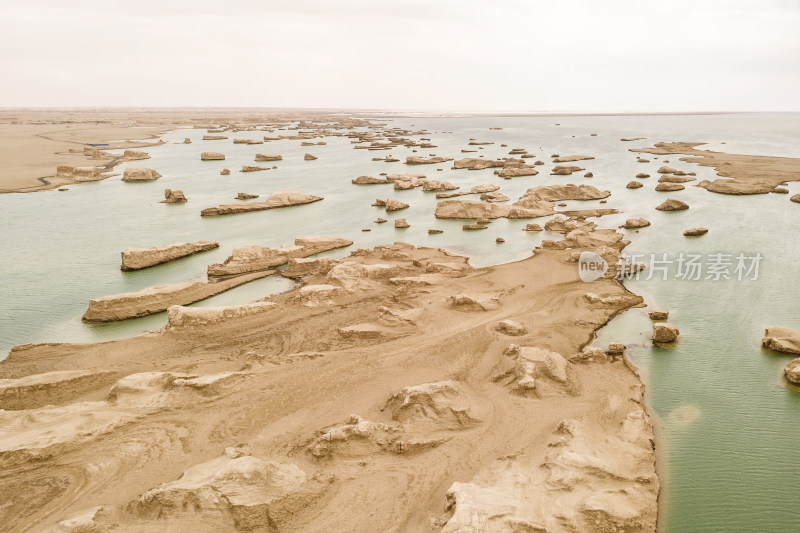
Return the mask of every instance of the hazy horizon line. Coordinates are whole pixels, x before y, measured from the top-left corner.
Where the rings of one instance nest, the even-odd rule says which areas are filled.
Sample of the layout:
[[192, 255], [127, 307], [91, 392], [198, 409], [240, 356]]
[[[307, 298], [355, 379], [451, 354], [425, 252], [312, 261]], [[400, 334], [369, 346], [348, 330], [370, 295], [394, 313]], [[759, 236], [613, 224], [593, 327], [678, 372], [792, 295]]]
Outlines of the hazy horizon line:
[[800, 110], [767, 111], [763, 110], [672, 110], [668, 111], [646, 110], [606, 110], [602, 111], [582, 110], [462, 110], [440, 109], [385, 108], [311, 107], [226, 106], [180, 106], [103, 105], [99, 106], [0, 106], [0, 111], [113, 111], [194, 111], [217, 110], [245, 112], [253, 111], [262, 112], [301, 112], [365, 114], [374, 113], [396, 114], [435, 115], [449, 116], [453, 115], [480, 116], [621, 116], [673, 115], [711, 115], [734, 114], [768, 114], [799, 113]]

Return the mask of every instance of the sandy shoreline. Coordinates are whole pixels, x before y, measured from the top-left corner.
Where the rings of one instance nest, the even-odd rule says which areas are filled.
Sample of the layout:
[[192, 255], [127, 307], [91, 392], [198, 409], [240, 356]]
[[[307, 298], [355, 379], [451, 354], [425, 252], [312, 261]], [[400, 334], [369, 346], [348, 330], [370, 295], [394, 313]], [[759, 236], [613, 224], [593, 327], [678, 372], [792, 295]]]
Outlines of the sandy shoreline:
[[[268, 299], [268, 305], [239, 312], [233, 320], [209, 308], [172, 313], [165, 329], [136, 338], [91, 345], [46, 344], [17, 347], [0, 366], [1, 376], [11, 379], [54, 371], [63, 373], [30, 385], [15, 381], [17, 391], [38, 399], [23, 411], [5, 411], [1, 423], [18, 430], [0, 436], [0, 462], [4, 467], [2, 496], [9, 505], [11, 531], [46, 527], [90, 510], [89, 524], [141, 531], [190, 527], [199, 531], [249, 529], [268, 517], [272, 526], [287, 531], [373, 530], [455, 531], [478, 524], [562, 530], [566, 526], [586, 531], [605, 531], [609, 526], [652, 532], [656, 526], [658, 489], [652, 431], [643, 402], [643, 385], [624, 360], [613, 361], [599, 350], [584, 350], [596, 331], [621, 311], [642, 302], [611, 278], [586, 284], [578, 279], [576, 264], [569, 261], [575, 242], [568, 239], [539, 250], [529, 259], [482, 269], [469, 267], [465, 259], [436, 250], [398, 244], [357, 251], [339, 263], [323, 262], [303, 276], [304, 286]], [[265, 468], [295, 481], [264, 486], [236, 473], [244, 468]], [[621, 248], [610, 230], [590, 231], [581, 246]], [[242, 502], [232, 495], [268, 490], [269, 502], [254, 496]], [[228, 471], [225, 486], [203, 482]], [[23, 423], [31, 417], [48, 422], [45, 434], [38, 423]], [[216, 500], [208, 498], [211, 485], [221, 492]], [[186, 501], [195, 501], [193, 512], [182, 511]], [[87, 462], [105, 465], [97, 470], [83, 468]], [[37, 487], [29, 486], [34, 463]]]
[[[182, 127], [194, 127], [200, 125], [231, 124], [310, 117], [315, 114], [284, 110], [255, 110], [235, 108], [216, 110], [168, 108], [162, 109], [132, 108], [84, 109], [40, 109], [22, 108], [18, 109], [0, 108], [0, 156], [4, 164], [0, 167], [0, 193], [42, 191], [73, 183], [56, 177], [56, 167], [60, 165], [103, 167], [114, 160], [113, 151], [151, 146], [150, 142], [130, 142], [130, 140], [157, 139], [163, 134]], [[86, 143], [102, 143], [110, 146], [99, 146], [100, 154], [95, 150], [84, 152], [90, 148]]]

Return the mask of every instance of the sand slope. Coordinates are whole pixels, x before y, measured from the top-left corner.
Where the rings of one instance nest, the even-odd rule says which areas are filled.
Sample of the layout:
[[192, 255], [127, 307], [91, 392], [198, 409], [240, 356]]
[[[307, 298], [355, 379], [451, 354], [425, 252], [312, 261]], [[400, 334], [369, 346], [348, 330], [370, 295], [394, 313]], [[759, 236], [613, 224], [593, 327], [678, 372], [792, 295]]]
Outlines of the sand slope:
[[[14, 349], [0, 365], [0, 378], [17, 378], [46, 372], [77, 370], [106, 378], [82, 381], [72, 394], [63, 374], [51, 375], [63, 385], [50, 406], [12, 404], [0, 417], [0, 489], [7, 531], [39, 531], [65, 520], [123, 531], [539, 531], [655, 531], [659, 484], [655, 471], [651, 426], [642, 403], [642, 384], [625, 360], [610, 361], [601, 351], [582, 351], [597, 329], [617, 313], [642, 301], [610, 278], [583, 284], [569, 258], [578, 249], [603, 247], [615, 254], [621, 246], [615, 233], [584, 226], [578, 247], [572, 236], [524, 261], [475, 270], [463, 258], [399, 243], [355, 252], [345, 260], [308, 263], [300, 289], [271, 297], [263, 312], [216, 310], [187, 326], [186, 320], [142, 337], [91, 345], [29, 345]], [[48, 376], [28, 379], [39, 387]]]

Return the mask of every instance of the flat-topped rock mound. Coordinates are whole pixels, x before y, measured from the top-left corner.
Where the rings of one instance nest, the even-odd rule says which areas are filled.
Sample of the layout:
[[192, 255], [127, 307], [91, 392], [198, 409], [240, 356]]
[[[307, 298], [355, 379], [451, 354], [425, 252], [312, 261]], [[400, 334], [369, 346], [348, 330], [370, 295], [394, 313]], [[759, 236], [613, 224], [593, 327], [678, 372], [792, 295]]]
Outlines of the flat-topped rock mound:
[[679, 183], [667, 182], [660, 182], [655, 188], [656, 191], [663, 192], [671, 192], [684, 190], [685, 186]]
[[553, 204], [548, 202], [537, 203], [527, 202], [523, 205], [505, 205], [488, 202], [469, 200], [442, 200], [437, 205], [435, 213], [436, 218], [453, 219], [481, 219], [512, 218], [516, 219], [533, 218], [554, 214]]
[[88, 309], [83, 316], [83, 320], [87, 322], [110, 322], [145, 316], [165, 311], [172, 305], [187, 305], [210, 297], [246, 283], [273, 274], [268, 272], [256, 272], [217, 282], [197, 281], [174, 284], [160, 285], [146, 288], [139, 291], [106, 296], [90, 300]]
[[639, 218], [627, 219], [626, 221], [622, 226], [623, 228], [628, 229], [637, 229], [649, 226], [651, 225], [650, 221], [643, 218], [637, 217]]
[[82, 166], [58, 165], [57, 168], [56, 177], [69, 180], [77, 183], [81, 182], [98, 181], [103, 179], [108, 176], [102, 173], [100, 167], [88, 166]]
[[354, 241], [339, 238], [315, 236], [295, 238], [295, 245], [289, 245], [272, 248], [258, 245], [238, 246], [233, 249], [233, 253], [223, 263], [216, 263], [208, 266], [208, 275], [214, 277], [238, 275], [253, 272], [268, 270], [287, 263], [290, 259], [303, 258], [316, 254], [352, 245]]
[[161, 245], [148, 248], [129, 248], [121, 252], [122, 261], [121, 264], [121, 270], [126, 271], [137, 270], [150, 267], [168, 262], [219, 247], [219, 243], [214, 241], [197, 241], [192, 243], [178, 243], [167, 245]]
[[569, 155], [567, 156], [559, 156], [553, 159], [553, 163], [573, 162], [578, 161], [595, 159], [594, 156], [580, 155]]
[[201, 161], [221, 160], [225, 160], [225, 154], [218, 152], [201, 152]]
[[249, 172], [256, 172], [261, 171], [270, 170], [270, 167], [265, 166], [249, 165], [242, 165], [240, 172], [246, 173]]
[[557, 165], [552, 168], [551, 175], [570, 175], [575, 172], [585, 170], [585, 168], [579, 166], [573, 165]]
[[532, 166], [528, 165], [522, 166], [505, 166], [502, 168], [494, 171], [494, 174], [505, 179], [510, 179], [515, 177], [532, 176], [538, 175], [538, 171]]
[[127, 167], [124, 171], [122, 181], [129, 182], [153, 181], [158, 179], [162, 176], [160, 173], [152, 169], [141, 167]]
[[59, 370], [30, 375], [19, 378], [5, 379], [0, 379], [0, 410], [11, 410], [30, 409], [50, 405], [60, 404], [75, 398], [90, 388], [107, 381], [112, 372], [100, 372], [84, 370]]
[[447, 181], [431, 180], [425, 180], [422, 185], [423, 191], [428, 192], [449, 191], [458, 189], [459, 187]]
[[303, 205], [323, 200], [322, 197], [291, 191], [279, 191], [274, 192], [263, 202], [252, 202], [237, 204], [224, 204], [217, 207], [208, 208], [201, 211], [201, 217], [218, 216], [242, 213]]
[[255, 157], [255, 161], [259, 162], [270, 161], [279, 161], [283, 160], [282, 155], [276, 154], [262, 153], [258, 153]]
[[417, 156], [408, 156], [406, 159], [405, 164], [411, 165], [434, 164], [442, 163], [453, 160], [452, 158], [438, 157], [440, 156], [426, 158]]
[[502, 160], [494, 160], [482, 158], [463, 158], [453, 162], [453, 169], [462, 169], [479, 170], [489, 168], [505, 167], [505, 162]]
[[122, 158], [129, 161], [136, 160], [142, 160], [150, 158], [149, 154], [143, 151], [133, 150], [125, 150], [123, 154]]
[[247, 304], [216, 307], [187, 307], [179, 305], [170, 306], [167, 310], [168, 321], [166, 326], [172, 328], [203, 326], [233, 319], [265, 313], [277, 309], [277, 304], [270, 302], [256, 302]]
[[528, 189], [524, 197], [552, 202], [568, 200], [587, 200], [604, 199], [611, 195], [611, 191], [601, 191], [593, 186], [583, 185], [565, 184], [567, 185], [555, 185], [541, 186]]
[[708, 228], [700, 227], [695, 228], [691, 228], [684, 231], [682, 235], [689, 237], [700, 236], [704, 235], [708, 233]]
[[388, 179], [384, 178], [376, 178], [372, 176], [363, 175], [351, 180], [352, 184], [360, 185], [375, 184], [386, 184], [391, 183]]

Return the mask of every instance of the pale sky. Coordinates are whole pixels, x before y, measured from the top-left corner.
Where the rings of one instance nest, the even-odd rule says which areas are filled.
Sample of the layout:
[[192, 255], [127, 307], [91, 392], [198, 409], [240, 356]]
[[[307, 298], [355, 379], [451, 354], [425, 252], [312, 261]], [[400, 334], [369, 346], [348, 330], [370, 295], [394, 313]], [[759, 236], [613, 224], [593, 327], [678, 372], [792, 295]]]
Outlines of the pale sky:
[[265, 0], [138, 0], [134, 2], [65, 0], [0, 0], [0, 106], [229, 106], [382, 109], [434, 111], [800, 111], [800, 0], [468, 0]]

